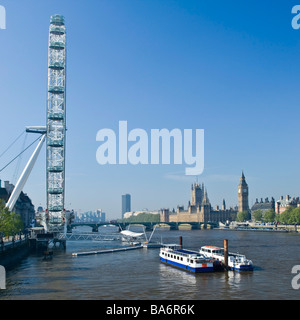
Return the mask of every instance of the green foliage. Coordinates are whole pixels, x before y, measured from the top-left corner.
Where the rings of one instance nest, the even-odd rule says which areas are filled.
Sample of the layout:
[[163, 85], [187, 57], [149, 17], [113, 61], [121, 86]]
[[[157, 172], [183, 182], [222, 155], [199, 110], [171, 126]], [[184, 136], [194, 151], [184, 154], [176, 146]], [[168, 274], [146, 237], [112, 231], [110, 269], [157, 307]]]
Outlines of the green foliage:
[[126, 219], [123, 219], [122, 222], [160, 222], [160, 215], [158, 214], [141, 213], [136, 216], [132, 216]]
[[0, 234], [7, 236], [13, 235], [19, 232], [24, 228], [23, 222], [22, 221], [20, 215], [17, 214], [13, 212], [9, 212], [8, 208], [5, 207], [5, 204], [3, 200], [0, 200]]
[[236, 221], [237, 220], [239, 222], [243, 222], [248, 220], [249, 218], [249, 213], [246, 211], [241, 211], [243, 212], [238, 212], [237, 217]]
[[287, 224], [300, 224], [300, 207], [295, 208], [290, 206], [286, 209], [286, 210], [279, 215], [278, 219], [280, 223]]
[[253, 212], [253, 216], [255, 221], [261, 221], [262, 219], [262, 214], [263, 216], [262, 211], [263, 210], [257, 209], [259, 210], [256, 210]]
[[275, 211], [271, 209], [269, 210], [267, 210], [264, 215], [264, 219], [263, 217], [264, 222], [274, 222], [275, 220]]

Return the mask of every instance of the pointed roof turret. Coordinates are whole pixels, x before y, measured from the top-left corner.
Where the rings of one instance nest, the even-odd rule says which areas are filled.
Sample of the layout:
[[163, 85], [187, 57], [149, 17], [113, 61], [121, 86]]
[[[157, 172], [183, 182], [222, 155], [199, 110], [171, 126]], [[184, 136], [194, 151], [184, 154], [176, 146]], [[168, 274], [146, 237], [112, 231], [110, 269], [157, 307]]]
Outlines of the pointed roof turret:
[[243, 180], [245, 180], [245, 177], [242, 169], [242, 174], [240, 179]]
[[203, 205], [207, 205], [210, 204], [207, 194], [207, 189], [205, 188], [204, 194], [202, 202]]
[[240, 180], [240, 184], [238, 185], [246, 186], [247, 184], [245, 178], [244, 172], [242, 170], [242, 174]]

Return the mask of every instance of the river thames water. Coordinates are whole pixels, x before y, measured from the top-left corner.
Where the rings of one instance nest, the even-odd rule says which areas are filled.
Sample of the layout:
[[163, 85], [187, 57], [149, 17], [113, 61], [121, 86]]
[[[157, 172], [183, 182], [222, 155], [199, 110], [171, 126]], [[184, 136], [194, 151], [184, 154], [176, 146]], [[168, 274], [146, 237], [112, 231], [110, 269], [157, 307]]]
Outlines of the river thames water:
[[161, 263], [159, 259], [159, 249], [144, 249], [99, 255], [73, 257], [72, 253], [122, 245], [117, 241], [68, 241], [66, 251], [55, 251], [54, 258], [49, 261], [43, 261], [43, 256], [31, 255], [23, 260], [14, 269], [7, 271], [6, 290], [0, 290], [0, 300], [8, 300], [97, 300], [188, 300], [269, 299], [281, 300], [290, 299], [300, 299], [300, 290], [293, 289], [292, 280], [295, 275], [291, 273], [293, 266], [300, 265], [300, 234], [292, 233], [216, 230], [199, 230], [179, 231], [156, 231], [154, 237], [157, 241], [162, 239], [163, 243], [177, 243], [181, 235], [183, 239], [183, 247], [193, 249], [197, 249], [204, 245], [212, 245], [223, 246], [223, 240], [228, 239], [229, 251], [241, 253], [253, 261], [255, 271], [241, 273], [232, 271], [202, 274], [192, 274]]

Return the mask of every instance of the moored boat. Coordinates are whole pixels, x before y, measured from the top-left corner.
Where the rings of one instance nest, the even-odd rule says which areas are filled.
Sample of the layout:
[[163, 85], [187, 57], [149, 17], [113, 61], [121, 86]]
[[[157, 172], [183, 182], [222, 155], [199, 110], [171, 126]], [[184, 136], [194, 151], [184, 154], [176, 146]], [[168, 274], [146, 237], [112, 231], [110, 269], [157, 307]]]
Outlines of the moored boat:
[[[230, 253], [229, 251], [228, 256], [228, 267], [230, 270], [241, 271], [253, 271], [253, 264], [251, 260], [247, 259], [245, 255], [240, 254], [236, 253]], [[208, 258], [214, 259], [215, 261], [219, 261], [223, 263], [225, 262], [225, 257], [224, 248], [213, 246], [203, 246], [200, 250], [200, 254], [201, 254]]]
[[214, 272], [214, 265], [212, 260], [199, 253], [199, 251], [195, 251], [191, 250], [183, 249], [178, 245], [174, 244], [175, 245], [164, 245], [160, 250], [160, 259], [163, 263], [183, 269], [188, 271], [197, 273], [208, 272]]

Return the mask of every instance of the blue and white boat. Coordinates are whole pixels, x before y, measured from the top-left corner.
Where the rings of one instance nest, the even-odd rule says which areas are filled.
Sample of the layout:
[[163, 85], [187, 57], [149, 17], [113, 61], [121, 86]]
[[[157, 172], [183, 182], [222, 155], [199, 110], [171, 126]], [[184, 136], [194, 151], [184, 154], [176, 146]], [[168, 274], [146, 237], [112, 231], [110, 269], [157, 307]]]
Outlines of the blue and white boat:
[[[230, 253], [229, 251], [228, 256], [228, 267], [230, 270], [241, 271], [253, 271], [253, 264], [251, 260], [247, 259], [245, 255], [243, 255], [236, 253]], [[200, 250], [200, 254], [204, 255], [205, 257], [213, 259], [220, 262], [224, 263], [225, 258], [224, 255], [224, 248], [213, 246], [203, 246]]]
[[214, 265], [212, 260], [199, 253], [199, 251], [188, 250], [180, 248], [179, 245], [174, 244], [172, 245], [164, 245], [160, 250], [160, 258], [161, 262], [192, 272], [198, 273], [207, 272], [214, 272]]

